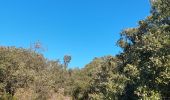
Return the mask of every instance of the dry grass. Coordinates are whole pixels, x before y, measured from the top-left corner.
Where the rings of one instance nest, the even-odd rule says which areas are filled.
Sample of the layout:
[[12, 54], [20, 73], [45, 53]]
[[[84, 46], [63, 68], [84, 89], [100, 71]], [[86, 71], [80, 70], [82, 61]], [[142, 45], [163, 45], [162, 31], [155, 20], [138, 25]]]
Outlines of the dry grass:
[[[15, 94], [15, 97], [19, 100], [36, 100], [34, 99], [38, 100], [36, 98], [38, 97], [38, 93], [37, 95], [32, 89], [25, 89], [21, 88], [17, 90]], [[58, 93], [52, 92], [51, 90], [49, 98], [46, 100], [72, 100], [72, 98], [68, 96], [64, 96], [64, 94], [62, 92]]]

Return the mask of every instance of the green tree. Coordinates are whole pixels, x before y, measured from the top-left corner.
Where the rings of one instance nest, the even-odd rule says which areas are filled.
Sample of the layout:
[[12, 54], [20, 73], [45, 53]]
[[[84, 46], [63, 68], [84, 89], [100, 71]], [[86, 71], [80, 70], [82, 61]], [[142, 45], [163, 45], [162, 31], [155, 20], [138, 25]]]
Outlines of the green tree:
[[90, 99], [95, 100], [115, 100], [119, 99], [123, 92], [126, 85], [127, 78], [122, 74], [121, 74], [120, 70], [118, 66], [120, 62], [119, 61], [118, 59], [114, 57], [108, 56], [105, 60], [105, 61], [101, 66], [99, 70], [95, 76], [94, 77], [92, 82], [90, 86], [90, 90], [88, 95]]
[[135, 99], [139, 98], [144, 99], [159, 99], [166, 98], [170, 97], [169, 92], [170, 94], [170, 63], [169, 65], [170, 59], [170, 11], [170, 1], [168, 0], [155, 0], [152, 5], [155, 11], [151, 13], [151, 15], [147, 17], [147, 19], [139, 21], [139, 26], [136, 28], [132, 28], [124, 30], [121, 34], [121, 38], [118, 42], [120, 47], [122, 47], [123, 51], [123, 53], [119, 55], [119, 58], [123, 60], [122, 68], [121, 68], [123, 73], [129, 78], [129, 82], [126, 88], [125, 97], [131, 99]]
[[71, 59], [71, 56], [67, 55], [65, 55], [63, 59], [64, 61], [64, 69], [66, 69], [67, 68], [69, 63], [70, 63]]

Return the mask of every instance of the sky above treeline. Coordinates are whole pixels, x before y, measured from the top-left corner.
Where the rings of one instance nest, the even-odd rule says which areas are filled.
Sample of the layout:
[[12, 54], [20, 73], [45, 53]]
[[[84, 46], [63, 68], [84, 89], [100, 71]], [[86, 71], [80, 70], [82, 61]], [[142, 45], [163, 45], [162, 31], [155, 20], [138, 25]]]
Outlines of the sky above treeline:
[[118, 54], [121, 50], [116, 44], [116, 43], [119, 38], [119, 34], [123, 29], [131, 27], [135, 27], [138, 25], [138, 21], [145, 18], [149, 15], [150, 11], [150, 7], [149, 0], [0, 0], [0, 46], [13, 46], [20, 47], [29, 48], [31, 44], [37, 41], [41, 42], [46, 51], [42, 52], [46, 58], [54, 60], [59, 59], [62, 61], [64, 55], [72, 55], [72, 60], [69, 66], [73, 68], [74, 67], [78, 67], [80, 68], [92, 61], [94, 57], [99, 57], [109, 55], [114, 55]]

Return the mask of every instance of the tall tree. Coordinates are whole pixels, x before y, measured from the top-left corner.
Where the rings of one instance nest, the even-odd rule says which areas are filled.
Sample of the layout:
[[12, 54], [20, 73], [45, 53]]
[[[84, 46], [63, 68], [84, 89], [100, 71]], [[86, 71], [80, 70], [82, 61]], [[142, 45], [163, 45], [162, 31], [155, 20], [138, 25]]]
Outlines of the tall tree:
[[151, 3], [155, 11], [151, 13], [151, 15], [147, 17], [147, 19], [139, 21], [139, 27], [135, 28], [132, 28], [124, 30], [121, 34], [121, 38], [118, 43], [119, 43], [120, 47], [122, 47], [124, 52], [118, 56], [123, 60], [122, 69], [124, 73], [129, 79], [130, 80], [128, 85], [127, 86], [126, 90], [125, 97], [131, 99], [139, 98], [144, 99], [159, 99], [166, 98], [170, 97], [169, 93], [170, 91], [170, 4], [170, 0], [153, 0], [155, 1]]
[[67, 68], [69, 63], [70, 63], [71, 59], [71, 56], [69, 55], [65, 55], [63, 59], [64, 61], [64, 68], [66, 69]]

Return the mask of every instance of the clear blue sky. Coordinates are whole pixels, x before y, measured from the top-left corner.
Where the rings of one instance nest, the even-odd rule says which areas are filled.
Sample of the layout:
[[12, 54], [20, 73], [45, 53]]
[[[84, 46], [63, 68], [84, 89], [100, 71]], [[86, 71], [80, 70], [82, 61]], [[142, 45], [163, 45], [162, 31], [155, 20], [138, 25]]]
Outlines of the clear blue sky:
[[150, 7], [149, 0], [0, 0], [0, 45], [7, 46], [14, 46], [28, 48], [30, 44], [38, 40], [40, 40], [44, 46], [48, 48], [48, 51], [44, 52], [45, 57], [52, 59], [61, 59], [66, 54], [72, 55], [72, 61], [69, 67], [82, 67], [86, 64], [90, 62], [94, 57], [100, 57], [106, 55], [114, 55], [120, 53], [120, 48], [116, 47], [116, 42], [119, 38], [119, 34], [121, 30], [125, 28], [137, 26], [138, 20], [143, 19], [149, 14]]

